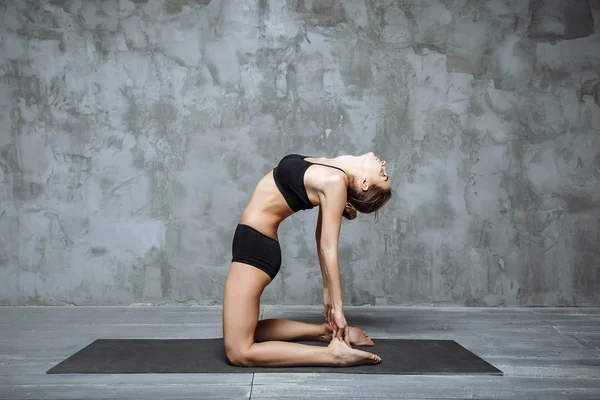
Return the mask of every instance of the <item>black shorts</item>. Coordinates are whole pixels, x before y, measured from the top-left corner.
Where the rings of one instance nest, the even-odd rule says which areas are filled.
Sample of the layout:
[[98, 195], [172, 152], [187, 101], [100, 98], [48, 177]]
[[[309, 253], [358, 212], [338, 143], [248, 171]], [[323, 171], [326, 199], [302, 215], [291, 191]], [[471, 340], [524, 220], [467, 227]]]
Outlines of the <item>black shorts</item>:
[[279, 271], [282, 262], [281, 249], [278, 241], [263, 234], [250, 226], [242, 224], [238, 224], [233, 239], [232, 252], [233, 256], [232, 261], [248, 264], [257, 268], [268, 274], [272, 281]]

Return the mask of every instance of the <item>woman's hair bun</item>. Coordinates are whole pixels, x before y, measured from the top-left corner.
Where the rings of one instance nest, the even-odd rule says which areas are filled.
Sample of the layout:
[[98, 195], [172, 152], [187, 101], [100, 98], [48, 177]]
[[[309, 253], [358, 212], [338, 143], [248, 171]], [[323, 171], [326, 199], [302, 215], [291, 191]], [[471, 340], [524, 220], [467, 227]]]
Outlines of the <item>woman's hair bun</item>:
[[357, 215], [357, 210], [355, 206], [351, 203], [350, 202], [346, 202], [346, 204], [345, 209], [342, 216], [349, 220], [355, 219]]

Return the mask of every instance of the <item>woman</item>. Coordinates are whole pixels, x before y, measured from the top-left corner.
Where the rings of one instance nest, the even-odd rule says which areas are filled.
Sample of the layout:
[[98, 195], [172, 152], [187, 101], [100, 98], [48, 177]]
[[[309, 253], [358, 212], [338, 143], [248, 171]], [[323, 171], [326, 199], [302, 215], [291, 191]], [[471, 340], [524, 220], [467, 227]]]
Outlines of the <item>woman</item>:
[[[351, 219], [356, 218], [356, 212], [369, 213], [375, 212], [385, 205], [391, 196], [391, 187], [384, 162], [371, 152], [360, 156], [343, 155], [333, 159], [305, 157], [293, 154], [283, 158], [276, 167], [261, 179], [239, 221], [233, 240], [233, 258], [225, 283], [223, 306], [223, 335], [227, 359], [232, 365], [269, 367], [292, 366], [343, 366], [380, 363], [381, 358], [371, 353], [351, 348], [351, 344], [368, 345], [374, 344], [362, 330], [348, 327], [343, 311], [338, 258], [338, 242], [342, 216]], [[261, 294], [278, 272], [281, 264], [281, 254], [277, 233], [279, 224], [287, 217], [300, 210], [310, 209], [319, 206], [316, 236], [318, 254], [323, 280], [323, 296], [326, 324], [316, 325], [278, 319], [258, 320]], [[299, 339], [329, 341], [329, 346], [315, 346], [292, 342]]]

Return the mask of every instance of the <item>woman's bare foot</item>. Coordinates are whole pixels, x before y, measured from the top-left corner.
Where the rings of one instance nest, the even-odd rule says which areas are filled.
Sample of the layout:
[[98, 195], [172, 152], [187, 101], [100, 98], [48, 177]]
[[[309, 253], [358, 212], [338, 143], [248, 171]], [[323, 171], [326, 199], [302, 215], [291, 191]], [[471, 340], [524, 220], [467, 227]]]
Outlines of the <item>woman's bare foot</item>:
[[[361, 329], [354, 327], [350, 327], [349, 332], [349, 339], [351, 345], [364, 346], [373, 346], [374, 342], [370, 338], [368, 334]], [[332, 339], [333, 328], [326, 323], [323, 326], [323, 330], [325, 333], [319, 337], [320, 341], [329, 343]]]
[[340, 366], [351, 366], [367, 364], [376, 364], [381, 362], [381, 358], [374, 354], [360, 350], [350, 348], [342, 341], [338, 338], [334, 338], [330, 343], [328, 347], [334, 357], [336, 364]]

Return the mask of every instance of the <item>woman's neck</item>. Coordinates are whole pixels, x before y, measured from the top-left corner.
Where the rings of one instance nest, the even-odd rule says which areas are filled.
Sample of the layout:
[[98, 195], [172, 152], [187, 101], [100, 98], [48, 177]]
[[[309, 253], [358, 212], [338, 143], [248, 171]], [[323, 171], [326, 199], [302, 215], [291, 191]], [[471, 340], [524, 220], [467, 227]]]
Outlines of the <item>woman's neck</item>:
[[346, 172], [350, 179], [350, 184], [352, 184], [362, 169], [363, 157], [359, 156], [349, 155], [342, 155], [332, 159], [332, 162], [337, 166], [341, 168]]

